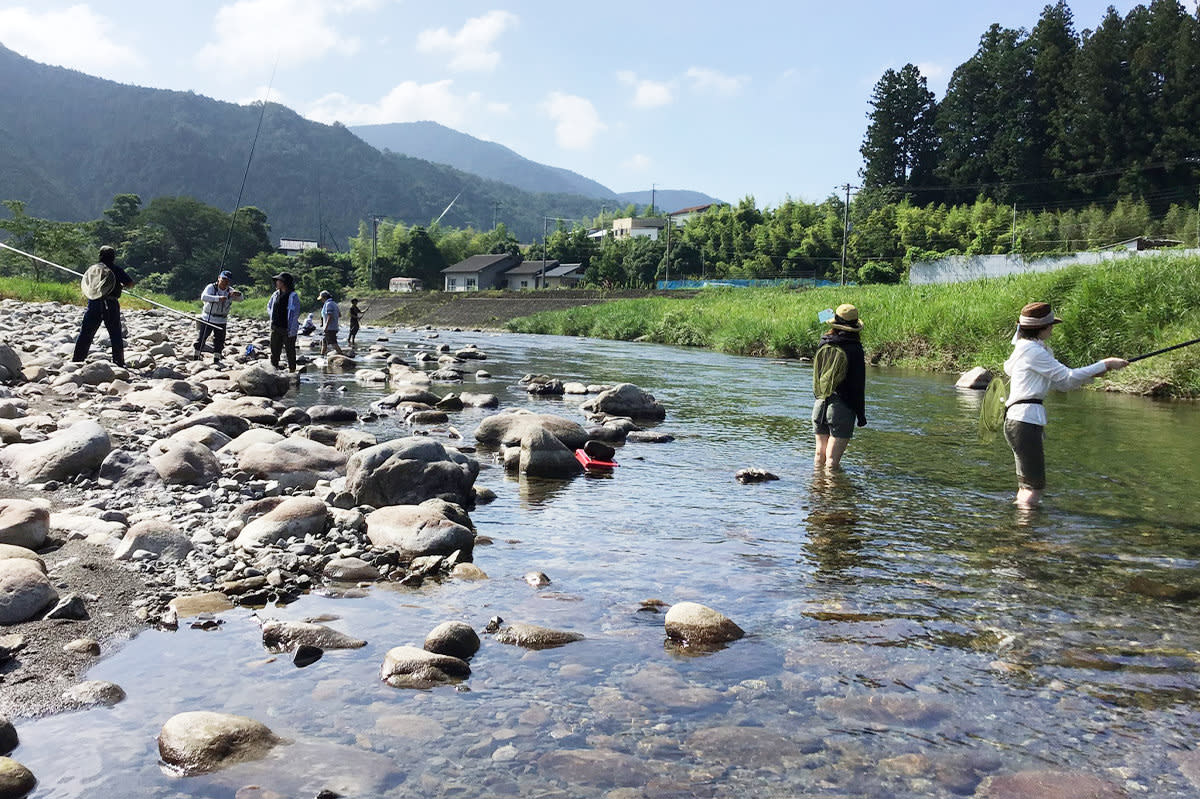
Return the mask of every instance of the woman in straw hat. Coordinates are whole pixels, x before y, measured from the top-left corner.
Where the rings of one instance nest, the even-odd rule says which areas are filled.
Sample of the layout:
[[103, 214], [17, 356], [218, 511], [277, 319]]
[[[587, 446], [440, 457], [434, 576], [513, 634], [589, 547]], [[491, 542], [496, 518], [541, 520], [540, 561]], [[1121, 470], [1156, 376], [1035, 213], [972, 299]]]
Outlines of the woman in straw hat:
[[1014, 351], [1003, 367], [1011, 380], [1006, 406], [1004, 429], [1005, 437], [1013, 451], [1019, 488], [1014, 504], [1030, 509], [1038, 504], [1045, 486], [1044, 432], [1047, 421], [1043, 400], [1051, 389], [1065, 391], [1078, 388], [1093, 378], [1108, 371], [1120, 370], [1129, 364], [1126, 360], [1115, 357], [1106, 358], [1083, 368], [1072, 369], [1057, 361], [1046, 342], [1061, 319], [1057, 318], [1048, 302], [1033, 302], [1021, 308], [1017, 329], [1013, 337]]
[[815, 437], [814, 467], [839, 470], [842, 457], [850, 441], [856, 421], [859, 427], [866, 426], [865, 407], [865, 354], [859, 337], [863, 326], [858, 310], [852, 303], [838, 306], [830, 323], [830, 329], [820, 340], [821, 347], [830, 346], [842, 351], [845, 356], [844, 378], [839, 375], [827, 396], [818, 396], [815, 400], [811, 418]]

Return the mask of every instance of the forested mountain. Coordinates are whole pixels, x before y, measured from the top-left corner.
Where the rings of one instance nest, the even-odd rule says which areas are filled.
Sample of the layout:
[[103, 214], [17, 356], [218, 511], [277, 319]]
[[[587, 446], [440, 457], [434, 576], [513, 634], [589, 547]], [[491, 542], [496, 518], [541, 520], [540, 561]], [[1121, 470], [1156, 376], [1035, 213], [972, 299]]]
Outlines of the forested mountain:
[[[191, 93], [128, 86], [29, 60], [0, 45], [0, 184], [0, 199], [21, 200], [31, 215], [64, 220], [96, 219], [118, 194], [135, 193], [146, 202], [161, 196], [187, 196], [232, 212], [263, 107], [224, 103]], [[342, 126], [315, 123], [278, 104], [268, 104], [241, 203], [256, 206], [267, 214], [272, 236], [321, 240], [342, 249], [372, 214], [408, 223], [428, 225], [461, 193], [442, 223], [489, 230], [496, 218], [522, 241], [541, 236], [544, 217], [591, 217], [603, 206], [594, 198], [565, 194], [535, 194], [420, 159], [379, 152]]]
[[505, 183], [532, 192], [571, 193], [609, 201], [617, 200], [617, 194], [599, 183], [571, 171], [534, 162], [499, 144], [481, 140], [431, 121], [351, 126], [350, 131], [374, 147], [450, 166], [476, 175]]
[[1082, 207], [1092, 201], [1111, 206], [1120, 196], [1142, 197], [1159, 213], [1173, 202], [1195, 203], [1200, 174], [1200, 21], [1175, 0], [1156, 0], [1135, 7], [1123, 18], [1111, 6], [1095, 28], [1078, 32], [1068, 3], [1061, 0], [1045, 8], [1031, 31], [991, 26], [981, 37], [975, 55], [954, 70], [944, 97], [938, 102], [915, 65], [886, 71], [875, 87], [862, 152], [865, 162], [861, 175], [866, 189], [896, 190], [918, 203], [969, 202], [981, 194], [1005, 203], [1037, 208]]

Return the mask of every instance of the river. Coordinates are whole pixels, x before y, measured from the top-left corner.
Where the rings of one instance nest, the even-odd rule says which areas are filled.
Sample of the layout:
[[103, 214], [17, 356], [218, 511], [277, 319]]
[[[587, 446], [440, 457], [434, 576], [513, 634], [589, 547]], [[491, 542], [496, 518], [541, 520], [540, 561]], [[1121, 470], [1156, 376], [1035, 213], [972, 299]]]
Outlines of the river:
[[[578, 397], [530, 399], [516, 383], [527, 372], [590, 383], [633, 382], [665, 403], [671, 444], [627, 443], [611, 476], [558, 481], [522, 481], [487, 463], [477, 481], [499, 497], [470, 513], [481, 537], [474, 561], [490, 578], [409, 588], [377, 584], [359, 596], [315, 595], [260, 614], [288, 620], [333, 614], [331, 625], [369, 641], [364, 649], [332, 652], [305, 669], [266, 653], [250, 610], [229, 610], [217, 630], [146, 631], [95, 666], [88, 677], [122, 684], [129, 697], [117, 706], [20, 723], [17, 757], [40, 778], [34, 797], [229, 797], [245, 786], [239, 797], [314, 796], [323, 788], [346, 796], [427, 797], [970, 797], [985, 778], [1039, 770], [1104, 781], [1137, 797], [1193, 797], [1200, 788], [1200, 617], [1187, 599], [1200, 584], [1200, 470], [1195, 459], [1200, 407], [1083, 390], [1050, 398], [1046, 506], [1032, 513], [1014, 510], [1011, 455], [1001, 439], [984, 446], [975, 440], [979, 393], [955, 390], [951, 376], [868, 369], [868, 427], [857, 432], [840, 475], [813, 474], [810, 371], [800, 365], [645, 344], [549, 337], [418, 331], [390, 334], [385, 345], [410, 356], [414, 346], [477, 344], [490, 358], [468, 364], [467, 390], [496, 393], [506, 407], [527, 406], [582, 421]], [[425, 691], [392, 689], [378, 678], [388, 648], [420, 642], [440, 621], [463, 619], [480, 632], [492, 616], [580, 632], [586, 639], [557, 649], [530, 652], [484, 638], [464, 684]], [[291, 741], [263, 761], [188, 779], [167, 775], [159, 768], [155, 735], [174, 713], [202, 709], [249, 715]], [[717, 652], [683, 652], [665, 642], [662, 616], [642, 606], [648, 600], [702, 602], [730, 616], [748, 635]], [[363, 408], [387, 392], [332, 375], [305, 381], [297, 404], [341, 403]], [[741, 486], [733, 473], [748, 465], [766, 468], [781, 480]], [[467, 445], [483, 410], [451, 414]], [[365, 425], [383, 440], [407, 432], [391, 418]], [[553, 582], [539, 590], [523, 581], [528, 571], [543, 571]], [[328, 380], [346, 391], [318, 390]], [[474, 367], [493, 375], [474, 382]]]

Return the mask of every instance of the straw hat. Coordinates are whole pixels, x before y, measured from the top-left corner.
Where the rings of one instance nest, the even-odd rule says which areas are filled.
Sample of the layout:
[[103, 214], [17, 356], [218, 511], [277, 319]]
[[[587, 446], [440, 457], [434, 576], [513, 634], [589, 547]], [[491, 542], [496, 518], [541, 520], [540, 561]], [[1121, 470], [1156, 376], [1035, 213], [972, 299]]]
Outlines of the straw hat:
[[1020, 328], [1033, 329], [1045, 328], [1064, 321], [1060, 318], [1056, 317], [1050, 304], [1045, 302], [1034, 302], [1026, 305], [1021, 309], [1018, 323]]
[[848, 332], [857, 332], [862, 330], [863, 324], [859, 317], [859, 310], [853, 305], [848, 303], [840, 305], [836, 308], [834, 318], [830, 324], [831, 328]]

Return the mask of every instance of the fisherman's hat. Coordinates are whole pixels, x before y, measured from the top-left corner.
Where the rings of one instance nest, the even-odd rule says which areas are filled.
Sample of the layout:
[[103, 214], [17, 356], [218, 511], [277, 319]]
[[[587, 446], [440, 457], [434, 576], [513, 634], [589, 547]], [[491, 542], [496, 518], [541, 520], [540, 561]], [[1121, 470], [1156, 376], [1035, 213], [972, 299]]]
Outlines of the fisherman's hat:
[[863, 324], [859, 317], [859, 311], [854, 305], [846, 303], [838, 306], [835, 311], [835, 315], [830, 325], [831, 328], [848, 332], [857, 332], [862, 330]]
[[1018, 323], [1021, 328], [1036, 329], [1048, 327], [1063, 322], [1061, 318], [1056, 317], [1050, 304], [1045, 302], [1034, 302], [1026, 305], [1021, 309]]

